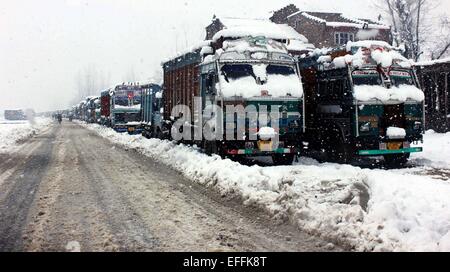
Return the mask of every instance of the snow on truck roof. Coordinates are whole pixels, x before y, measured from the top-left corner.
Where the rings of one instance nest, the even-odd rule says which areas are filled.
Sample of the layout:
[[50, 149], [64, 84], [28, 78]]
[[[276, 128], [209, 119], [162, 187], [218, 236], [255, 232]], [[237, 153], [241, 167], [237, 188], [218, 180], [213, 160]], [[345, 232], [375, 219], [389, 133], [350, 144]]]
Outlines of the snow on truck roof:
[[395, 64], [400, 66], [403, 68], [412, 68], [413, 63], [402, 55], [399, 51], [399, 49], [383, 41], [369, 40], [363, 40], [365, 41], [352, 42], [348, 42], [345, 48], [347, 55], [337, 57], [333, 59], [330, 54], [334, 50], [323, 49], [325, 50], [316, 50], [312, 53], [319, 57], [317, 61], [324, 64], [328, 63], [327, 67], [332, 69], [335, 68], [342, 68], [351, 65], [357, 67], [363, 66], [364, 64], [373, 62], [384, 67], [389, 67]]
[[216, 41], [222, 37], [225, 38], [239, 38], [247, 36], [264, 36], [269, 39], [286, 40], [298, 40], [308, 44], [308, 41], [305, 36], [299, 34], [296, 30], [289, 26], [284, 24], [276, 24], [267, 19], [253, 19], [231, 18], [221, 18], [220, 21], [224, 25], [224, 29], [216, 33], [213, 38], [213, 41]]
[[232, 61], [252, 61], [269, 60], [283, 62], [294, 62], [294, 58], [290, 56], [286, 45], [280, 42], [262, 37], [252, 38], [254, 37], [247, 37], [234, 40], [230, 40], [224, 41], [222, 48], [216, 51], [214, 55], [209, 55], [204, 58], [203, 65], [217, 60], [224, 62]]

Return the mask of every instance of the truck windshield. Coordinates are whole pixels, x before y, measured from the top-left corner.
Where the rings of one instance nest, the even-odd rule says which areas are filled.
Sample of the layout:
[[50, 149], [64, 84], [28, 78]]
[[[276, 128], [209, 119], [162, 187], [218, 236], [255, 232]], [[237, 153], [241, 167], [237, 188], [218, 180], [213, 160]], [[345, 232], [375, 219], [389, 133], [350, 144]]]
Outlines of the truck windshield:
[[135, 122], [140, 120], [140, 114], [138, 113], [116, 113], [115, 116], [115, 122], [125, 124], [129, 122]]
[[256, 77], [253, 71], [253, 69], [252, 65], [246, 64], [235, 64], [231, 65], [227, 64], [223, 66], [221, 70], [224, 77], [227, 82], [237, 79], [250, 76], [256, 79]]
[[354, 85], [381, 85], [382, 83], [380, 76], [377, 71], [373, 70], [374, 71], [371, 70], [367, 71], [354, 71], [352, 75]]
[[287, 66], [272, 65], [268, 65], [267, 68], [267, 74], [272, 75], [290, 75], [295, 74], [295, 72], [294, 68]]
[[127, 107], [132, 106], [139, 105], [141, 100], [141, 94], [139, 90], [117, 90], [115, 94], [115, 105], [117, 105]]
[[410, 73], [409, 72], [399, 71], [391, 71], [390, 76], [391, 76], [391, 80], [394, 85], [398, 87], [398, 86], [403, 85], [413, 85], [414, 83], [413, 79]]

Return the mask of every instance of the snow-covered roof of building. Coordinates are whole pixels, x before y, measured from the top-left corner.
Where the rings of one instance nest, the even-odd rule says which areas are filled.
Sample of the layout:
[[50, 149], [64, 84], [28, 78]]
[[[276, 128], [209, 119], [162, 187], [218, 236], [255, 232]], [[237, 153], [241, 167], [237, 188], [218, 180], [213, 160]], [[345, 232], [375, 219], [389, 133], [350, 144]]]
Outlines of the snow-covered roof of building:
[[296, 30], [289, 26], [284, 24], [276, 24], [267, 19], [253, 19], [231, 18], [225, 18], [227, 17], [219, 19], [225, 28], [216, 33], [213, 38], [213, 41], [216, 41], [222, 37], [227, 38], [239, 38], [249, 36], [263, 36], [267, 38], [281, 40], [298, 40], [308, 44], [308, 41], [305, 36], [299, 34]]
[[298, 11], [286, 17], [289, 18], [298, 15], [300, 15], [311, 20], [321, 23], [325, 24], [331, 27], [350, 27], [361, 28], [361, 29], [365, 27], [375, 29], [390, 29], [390, 26], [368, 19], [354, 18], [349, 17], [345, 16], [341, 13], [321, 12], [316, 12]]

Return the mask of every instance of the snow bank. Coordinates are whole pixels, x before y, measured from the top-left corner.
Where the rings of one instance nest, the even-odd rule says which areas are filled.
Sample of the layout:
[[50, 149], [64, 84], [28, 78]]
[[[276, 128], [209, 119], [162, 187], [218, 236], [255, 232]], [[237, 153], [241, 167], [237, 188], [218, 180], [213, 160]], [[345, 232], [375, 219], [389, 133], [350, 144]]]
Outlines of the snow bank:
[[358, 101], [365, 102], [373, 100], [378, 100], [383, 102], [392, 101], [396, 101], [405, 102], [409, 99], [414, 101], [421, 102], [425, 99], [424, 94], [421, 90], [416, 87], [412, 85], [400, 85], [399, 87], [395, 87], [395, 86], [390, 89], [385, 88], [382, 86], [361, 85], [357, 86], [354, 86], [354, 96]]
[[9, 153], [13, 151], [17, 147], [21, 141], [25, 140], [39, 133], [50, 126], [53, 120], [46, 118], [35, 118], [32, 122], [26, 121], [4, 121], [0, 120], [0, 153]]
[[256, 205], [264, 208], [273, 216], [274, 220], [289, 220], [303, 230], [334, 242], [344, 244], [356, 250], [377, 251], [449, 251], [450, 223], [450, 182], [413, 174], [423, 172], [421, 168], [414, 168], [398, 170], [369, 170], [347, 165], [327, 164], [320, 164], [310, 159], [301, 159], [298, 165], [277, 167], [245, 166], [229, 160], [224, 160], [217, 156], [210, 157], [201, 153], [195, 148], [175, 144], [171, 142], [116, 133], [112, 130], [94, 124], [85, 126], [111, 141], [136, 150], [174, 168], [193, 181], [214, 189], [224, 196], [235, 195], [242, 197], [244, 205]]
[[424, 152], [420, 153], [416, 153], [412, 155], [412, 162], [417, 165], [422, 165], [428, 167], [446, 169], [450, 169], [450, 133], [437, 133], [432, 130], [430, 130], [425, 133], [424, 138], [424, 143], [420, 145], [424, 147]]

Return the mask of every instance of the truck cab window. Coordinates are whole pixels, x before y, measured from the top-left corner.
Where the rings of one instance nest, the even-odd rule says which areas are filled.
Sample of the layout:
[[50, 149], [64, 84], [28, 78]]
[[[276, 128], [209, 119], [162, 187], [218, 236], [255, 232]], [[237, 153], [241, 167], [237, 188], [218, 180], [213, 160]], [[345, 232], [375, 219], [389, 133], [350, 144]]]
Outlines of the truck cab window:
[[394, 85], [398, 87], [398, 86], [403, 85], [413, 85], [414, 83], [413, 79], [409, 73], [407, 72], [400, 72], [392, 71], [391, 74], [391, 80], [393, 84]]
[[241, 78], [250, 76], [256, 79], [256, 76], [254, 75], [253, 68], [251, 65], [247, 64], [232, 64], [234, 65], [225, 64], [221, 69], [222, 74], [227, 82]]
[[382, 81], [380, 75], [375, 71], [376, 72], [371, 72], [355, 71], [353, 74], [353, 81], [354, 85], [382, 85]]

